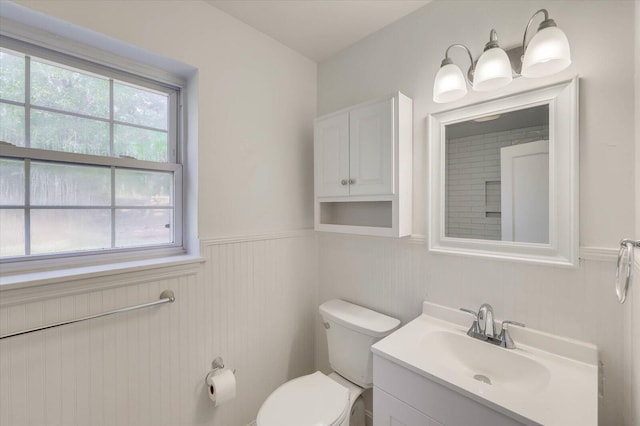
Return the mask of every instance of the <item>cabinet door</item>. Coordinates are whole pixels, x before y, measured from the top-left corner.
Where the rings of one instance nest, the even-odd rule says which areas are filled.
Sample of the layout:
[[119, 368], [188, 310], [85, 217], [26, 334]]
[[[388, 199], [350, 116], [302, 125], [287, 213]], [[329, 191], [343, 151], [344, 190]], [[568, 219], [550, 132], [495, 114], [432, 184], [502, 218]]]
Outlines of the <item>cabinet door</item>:
[[444, 426], [436, 421], [376, 387], [374, 387], [374, 403], [373, 426]]
[[314, 132], [314, 153], [315, 175], [315, 186], [316, 196], [349, 196], [349, 123], [348, 112], [316, 122]]
[[394, 135], [393, 128], [394, 106], [393, 98], [352, 110], [349, 115], [350, 137], [350, 195], [384, 195], [393, 193], [394, 185], [393, 173], [394, 153]]

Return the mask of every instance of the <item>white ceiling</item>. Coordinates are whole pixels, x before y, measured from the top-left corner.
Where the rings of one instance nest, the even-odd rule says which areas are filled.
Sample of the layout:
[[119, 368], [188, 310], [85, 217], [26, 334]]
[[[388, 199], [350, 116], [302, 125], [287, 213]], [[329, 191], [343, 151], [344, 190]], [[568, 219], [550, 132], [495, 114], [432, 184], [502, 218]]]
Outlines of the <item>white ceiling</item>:
[[315, 61], [320, 62], [374, 32], [425, 5], [432, 0], [205, 0], [210, 4], [231, 15]]

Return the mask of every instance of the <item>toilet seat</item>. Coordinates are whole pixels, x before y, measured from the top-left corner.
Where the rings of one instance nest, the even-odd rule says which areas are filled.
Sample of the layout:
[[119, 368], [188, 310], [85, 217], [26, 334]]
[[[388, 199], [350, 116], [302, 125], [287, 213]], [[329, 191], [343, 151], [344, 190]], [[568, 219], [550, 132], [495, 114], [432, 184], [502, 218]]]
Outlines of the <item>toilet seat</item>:
[[343, 386], [320, 372], [311, 374], [294, 379], [282, 385], [269, 396], [260, 409], [257, 418], [257, 426], [331, 426], [340, 425], [348, 414], [349, 402], [349, 389]]

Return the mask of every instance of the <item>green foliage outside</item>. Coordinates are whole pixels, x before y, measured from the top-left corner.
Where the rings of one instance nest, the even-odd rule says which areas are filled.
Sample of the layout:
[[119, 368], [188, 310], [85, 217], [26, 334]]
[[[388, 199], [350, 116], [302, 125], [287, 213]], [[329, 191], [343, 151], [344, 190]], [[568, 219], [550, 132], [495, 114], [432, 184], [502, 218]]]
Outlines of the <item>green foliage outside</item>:
[[[122, 124], [114, 124], [114, 153], [110, 152], [109, 122], [64, 114], [68, 112], [103, 119], [110, 119], [109, 79], [31, 59], [31, 108], [30, 146], [34, 148], [104, 156], [127, 156], [146, 161], [168, 162], [168, 96], [120, 82], [113, 81], [113, 120], [143, 126], [158, 130], [142, 129]], [[24, 103], [25, 87], [25, 58], [5, 52], [0, 52], [0, 99]], [[25, 127], [24, 107], [0, 102], [0, 139], [21, 146], [25, 146]], [[42, 111], [37, 107], [50, 108], [60, 112]]]
[[109, 124], [101, 121], [86, 119], [70, 115], [54, 113], [32, 109], [31, 114], [31, 147], [41, 149], [94, 155], [109, 156], [110, 151], [109, 142]]
[[24, 102], [25, 89], [24, 85], [25, 79], [25, 61], [24, 57], [18, 56], [0, 51], [0, 98], [12, 101], [20, 102]]
[[40, 106], [96, 117], [109, 118], [109, 80], [51, 65], [31, 60], [31, 103], [35, 106]]
[[118, 121], [146, 126], [162, 130], [168, 130], [168, 99], [166, 95], [156, 93], [120, 83], [114, 81], [114, 119]]
[[3, 141], [11, 143], [17, 146], [25, 146], [25, 126], [24, 107], [1, 103], [0, 104], [0, 141]]

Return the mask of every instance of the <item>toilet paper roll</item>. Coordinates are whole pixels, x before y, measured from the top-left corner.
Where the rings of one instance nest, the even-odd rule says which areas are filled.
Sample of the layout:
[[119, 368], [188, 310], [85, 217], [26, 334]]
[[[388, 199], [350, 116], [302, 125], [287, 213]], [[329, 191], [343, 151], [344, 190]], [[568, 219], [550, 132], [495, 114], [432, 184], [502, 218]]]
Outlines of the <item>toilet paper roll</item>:
[[225, 368], [214, 374], [209, 375], [208, 384], [208, 390], [210, 399], [214, 402], [214, 406], [218, 406], [234, 398], [236, 394], [236, 382], [234, 372]]

